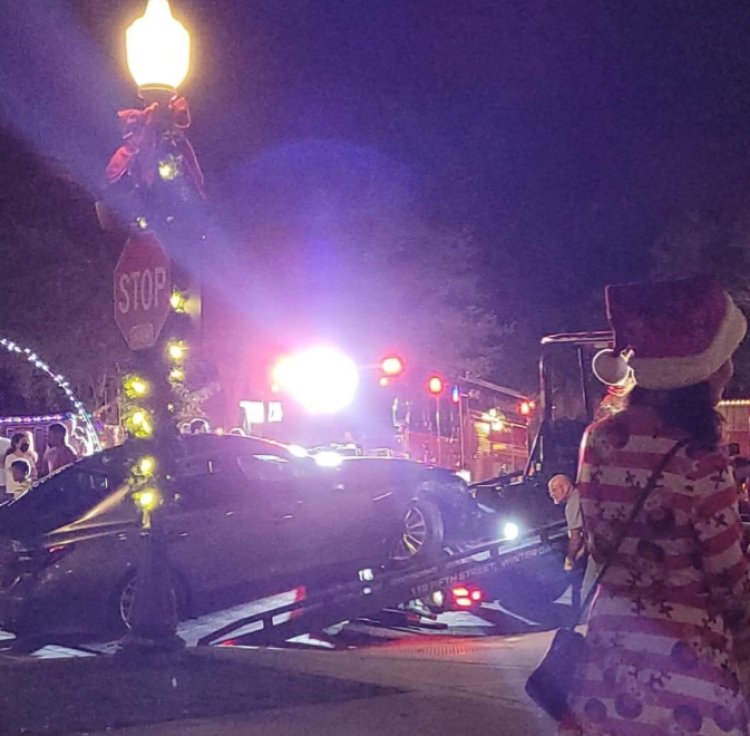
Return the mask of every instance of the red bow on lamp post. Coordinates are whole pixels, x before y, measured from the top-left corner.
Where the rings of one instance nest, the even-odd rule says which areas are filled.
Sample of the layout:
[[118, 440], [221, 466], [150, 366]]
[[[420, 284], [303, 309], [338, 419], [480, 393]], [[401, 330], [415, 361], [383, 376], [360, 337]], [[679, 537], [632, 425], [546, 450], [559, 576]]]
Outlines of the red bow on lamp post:
[[177, 170], [184, 168], [184, 172], [189, 176], [200, 195], [205, 197], [204, 178], [193, 147], [184, 132], [190, 125], [191, 119], [187, 102], [183, 96], [173, 96], [165, 106], [156, 101], [141, 109], [128, 109], [117, 111], [123, 128], [123, 142], [111, 158], [106, 168], [106, 176], [109, 183], [114, 184], [127, 173], [139, 184], [148, 188], [159, 178], [172, 178], [160, 175], [160, 167], [168, 157], [175, 161]]

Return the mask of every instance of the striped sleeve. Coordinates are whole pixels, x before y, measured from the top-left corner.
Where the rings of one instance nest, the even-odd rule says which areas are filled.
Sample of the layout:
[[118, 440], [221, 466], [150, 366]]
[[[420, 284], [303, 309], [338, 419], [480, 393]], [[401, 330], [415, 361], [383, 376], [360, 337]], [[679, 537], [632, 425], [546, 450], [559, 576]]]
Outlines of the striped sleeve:
[[737, 641], [750, 656], [750, 621], [748, 617], [748, 602], [750, 598], [750, 575], [747, 561], [741, 548], [742, 528], [738, 508], [738, 496], [732, 471], [723, 455], [712, 454], [698, 460], [694, 481], [695, 501], [692, 517], [692, 522], [699, 544], [702, 567], [713, 601], [722, 612], [728, 626], [734, 630]]

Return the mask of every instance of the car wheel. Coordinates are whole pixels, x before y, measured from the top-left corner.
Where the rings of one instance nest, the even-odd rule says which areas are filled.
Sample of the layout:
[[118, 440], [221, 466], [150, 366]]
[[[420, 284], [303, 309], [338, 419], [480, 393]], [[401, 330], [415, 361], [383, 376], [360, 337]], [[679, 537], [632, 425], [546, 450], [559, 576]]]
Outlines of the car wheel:
[[[119, 588], [115, 597], [112, 619], [113, 627], [117, 633], [121, 634], [130, 629], [136, 588], [137, 573], [133, 572], [127, 576]], [[176, 574], [173, 578], [172, 591], [179, 621], [187, 617], [188, 601], [187, 589]]]
[[440, 554], [442, 550], [444, 535], [444, 526], [442, 516], [439, 510], [435, 505], [428, 501], [419, 500], [411, 503], [404, 514], [400, 533], [391, 556], [393, 562], [399, 564], [407, 564], [418, 561], [426, 561]]
[[131, 629], [131, 622], [132, 609], [135, 597], [136, 579], [136, 575], [132, 574], [126, 579], [119, 592], [117, 603], [117, 628], [123, 631]]

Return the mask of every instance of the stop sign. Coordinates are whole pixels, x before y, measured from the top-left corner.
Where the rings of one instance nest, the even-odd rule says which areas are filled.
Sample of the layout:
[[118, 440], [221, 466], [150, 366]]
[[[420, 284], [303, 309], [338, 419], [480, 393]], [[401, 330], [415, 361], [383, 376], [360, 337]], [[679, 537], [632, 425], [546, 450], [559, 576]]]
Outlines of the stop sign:
[[144, 232], [130, 236], [123, 249], [114, 272], [114, 313], [116, 322], [130, 348], [134, 350], [148, 349], [154, 345], [170, 311], [171, 281], [171, 262], [158, 240], [152, 233]]

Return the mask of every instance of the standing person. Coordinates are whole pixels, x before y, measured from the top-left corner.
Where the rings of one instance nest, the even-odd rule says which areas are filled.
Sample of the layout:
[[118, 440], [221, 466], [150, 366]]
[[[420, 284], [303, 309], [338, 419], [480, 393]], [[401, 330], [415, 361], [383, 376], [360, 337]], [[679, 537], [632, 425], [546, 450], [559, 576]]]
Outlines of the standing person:
[[37, 476], [37, 456], [31, 446], [31, 436], [26, 432], [19, 432], [12, 435], [10, 449], [6, 451], [3, 464], [5, 473], [6, 494], [15, 496], [22, 490], [14, 479], [10, 469], [13, 462], [17, 460], [25, 460], [29, 466], [31, 479], [35, 480]]
[[579, 492], [569, 477], [564, 474], [556, 474], [548, 481], [548, 491], [555, 505], [565, 504], [565, 513], [569, 542], [563, 569], [570, 575], [573, 614], [577, 616], [581, 603], [581, 592], [586, 565], [586, 553], [584, 541], [584, 533]]
[[11, 440], [5, 437], [0, 437], [0, 458], [2, 458], [2, 462], [0, 462], [0, 501], [5, 498], [6, 490], [5, 469], [4, 462], [5, 456], [11, 448]]
[[70, 438], [70, 444], [78, 458], [89, 456], [94, 453], [92, 443], [85, 429], [80, 426], [76, 426], [72, 432]]
[[43, 471], [44, 475], [50, 474], [61, 468], [73, 463], [77, 460], [77, 456], [74, 450], [67, 442], [67, 429], [62, 423], [54, 423], [48, 427], [48, 435], [47, 442], [48, 446], [43, 458]]
[[[733, 371], [731, 357], [746, 333], [746, 320], [729, 297], [711, 280], [689, 279], [657, 284], [636, 284], [607, 288], [607, 312], [614, 330], [616, 349], [595, 359], [594, 370], [601, 379], [614, 383], [629, 368], [636, 383], [624, 410], [589, 427], [583, 441], [579, 486], [588, 551], [599, 565], [610, 562], [591, 608], [581, 665], [573, 684], [569, 716], [561, 725], [561, 733], [588, 736], [610, 733], [626, 736], [699, 734], [705, 736], [748, 736], [747, 680], [744, 676], [750, 660], [750, 574], [741, 546], [742, 529], [737, 508], [737, 491], [727, 457], [719, 450], [721, 420], [715, 408]], [[670, 452], [674, 452], [631, 525], [625, 523], [654, 470]]]

